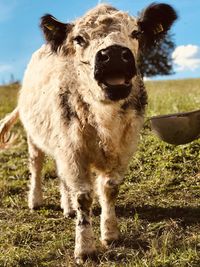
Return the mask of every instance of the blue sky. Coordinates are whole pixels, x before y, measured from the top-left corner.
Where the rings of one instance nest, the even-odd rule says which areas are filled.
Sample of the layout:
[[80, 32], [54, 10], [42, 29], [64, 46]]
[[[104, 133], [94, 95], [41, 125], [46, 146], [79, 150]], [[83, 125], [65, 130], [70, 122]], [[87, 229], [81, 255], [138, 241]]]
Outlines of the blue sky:
[[[32, 53], [39, 48], [44, 41], [42, 34], [39, 28], [39, 20], [42, 15], [46, 13], [50, 13], [60, 20], [65, 22], [74, 20], [84, 14], [89, 9], [95, 6], [100, 1], [96, 0], [75, 0], [73, 1], [65, 0], [0, 0], [0, 84], [9, 82], [12, 73], [16, 79], [22, 80], [24, 71]], [[200, 36], [199, 32], [200, 22], [200, 0], [167, 0], [162, 2], [170, 4], [176, 9], [179, 15], [179, 19], [174, 26], [172, 30], [174, 34], [174, 40], [177, 46], [173, 54], [174, 62], [175, 75], [158, 77], [155, 79], [174, 79], [200, 77]], [[136, 15], [145, 7], [153, 1], [148, 0], [111, 0], [107, 1], [101, 1], [109, 3], [118, 8], [128, 12], [132, 15]]]

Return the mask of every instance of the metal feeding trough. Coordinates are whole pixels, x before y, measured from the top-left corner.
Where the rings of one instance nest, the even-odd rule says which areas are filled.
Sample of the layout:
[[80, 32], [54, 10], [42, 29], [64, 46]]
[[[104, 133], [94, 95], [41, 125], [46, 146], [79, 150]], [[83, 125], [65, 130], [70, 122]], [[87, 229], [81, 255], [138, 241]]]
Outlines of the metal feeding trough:
[[154, 133], [162, 140], [168, 143], [176, 145], [185, 144], [190, 142], [196, 139], [200, 138], [200, 110], [196, 110], [196, 111], [180, 113], [164, 115], [151, 117], [150, 119], [151, 125], [151, 127]]

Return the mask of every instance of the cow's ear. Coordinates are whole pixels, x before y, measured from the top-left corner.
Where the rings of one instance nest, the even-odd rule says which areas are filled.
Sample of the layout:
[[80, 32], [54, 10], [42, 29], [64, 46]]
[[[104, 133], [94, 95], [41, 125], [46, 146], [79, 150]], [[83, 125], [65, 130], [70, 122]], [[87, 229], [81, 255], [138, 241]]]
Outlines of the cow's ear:
[[162, 38], [170, 28], [175, 20], [179, 17], [178, 16], [175, 10], [170, 5], [162, 3], [158, 4], [159, 3], [152, 3], [152, 4], [148, 6], [145, 10], [142, 11], [138, 20], [138, 25], [140, 30], [143, 34], [144, 38], [143, 37], [144, 45], [150, 45], [154, 43], [158, 40]]
[[67, 37], [67, 35], [71, 30], [73, 26], [74, 25], [70, 24], [63, 23], [59, 21], [51, 15], [49, 14], [45, 14], [41, 19], [41, 21], [40, 26], [44, 34], [46, 41], [51, 45], [51, 49], [55, 52], [57, 51], [59, 47], [63, 44], [64, 41]]

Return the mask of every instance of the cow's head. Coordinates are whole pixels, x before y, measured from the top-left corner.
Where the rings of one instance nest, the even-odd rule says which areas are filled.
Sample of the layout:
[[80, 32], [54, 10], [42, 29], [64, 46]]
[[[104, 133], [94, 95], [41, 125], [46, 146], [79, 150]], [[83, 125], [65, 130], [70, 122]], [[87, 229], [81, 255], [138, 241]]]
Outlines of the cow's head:
[[58, 21], [50, 15], [42, 16], [41, 25], [44, 32], [46, 40], [50, 45], [53, 52], [62, 54], [68, 60], [70, 56], [73, 60], [77, 74], [83, 85], [87, 87], [94, 99], [100, 101], [109, 103], [124, 100], [134, 93], [136, 78], [140, 73], [137, 64], [137, 59], [139, 52], [147, 46], [152, 45], [168, 31], [177, 17], [175, 10], [170, 6], [166, 4], [161, 4], [153, 3], [144, 10], [137, 19], [108, 5], [99, 5], [87, 13], [86, 15], [79, 19], [73, 24], [65, 24]]

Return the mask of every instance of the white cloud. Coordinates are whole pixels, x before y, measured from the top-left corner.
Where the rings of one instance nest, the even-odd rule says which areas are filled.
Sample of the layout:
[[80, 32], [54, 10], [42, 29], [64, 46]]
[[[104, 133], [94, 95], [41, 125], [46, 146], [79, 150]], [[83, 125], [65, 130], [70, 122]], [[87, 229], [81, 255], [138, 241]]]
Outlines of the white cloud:
[[5, 73], [3, 72], [11, 71], [12, 70], [12, 66], [7, 64], [0, 64], [0, 73]]
[[172, 57], [175, 64], [177, 68], [176, 67], [176, 71], [182, 71], [189, 70], [193, 71], [199, 68], [200, 68], [200, 47], [196, 45], [192, 45], [191, 44], [187, 45], [183, 45], [176, 47], [176, 48], [172, 54]]
[[151, 79], [151, 78], [144, 76], [143, 79], [145, 81], [150, 81]]

